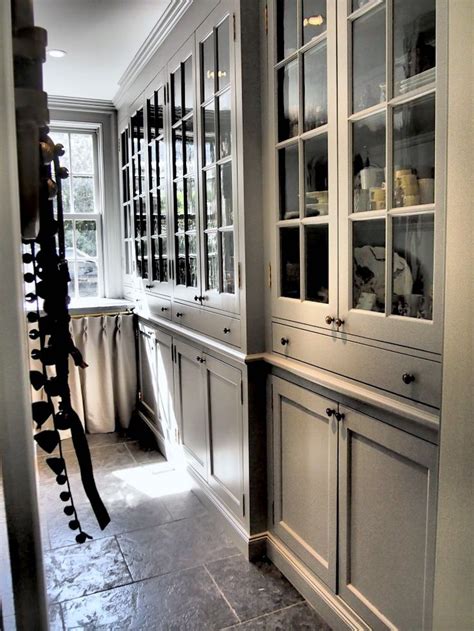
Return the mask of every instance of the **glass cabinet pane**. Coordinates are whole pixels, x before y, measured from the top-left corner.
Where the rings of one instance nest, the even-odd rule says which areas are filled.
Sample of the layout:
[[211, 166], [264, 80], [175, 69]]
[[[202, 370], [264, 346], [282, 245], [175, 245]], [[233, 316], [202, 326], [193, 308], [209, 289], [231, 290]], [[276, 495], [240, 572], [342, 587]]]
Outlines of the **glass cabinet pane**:
[[215, 162], [216, 157], [215, 142], [216, 144], [215, 127], [215, 105], [213, 99], [207, 106], [203, 108], [204, 128], [204, 161], [205, 165]]
[[196, 230], [196, 193], [195, 180], [191, 178], [187, 178], [186, 181], [186, 230]]
[[305, 226], [306, 273], [306, 300], [327, 304], [329, 301], [329, 241], [328, 243], [329, 230], [328, 225]]
[[400, 316], [431, 320], [432, 316], [433, 294], [433, 263], [434, 241], [434, 215], [429, 214], [425, 215], [394, 217], [392, 225], [393, 235], [392, 313]]
[[295, 52], [297, 48], [297, 4], [296, 0], [278, 0], [277, 5], [277, 56], [278, 60], [284, 59]]
[[198, 279], [197, 274], [197, 244], [195, 235], [187, 235], [186, 239], [187, 241], [187, 285], [192, 287], [196, 287]]
[[217, 29], [217, 73], [218, 91], [223, 89], [230, 83], [230, 66], [229, 43], [229, 18], [227, 18]]
[[393, 22], [394, 86], [394, 95], [403, 94], [435, 81], [436, 45], [436, 29], [435, 0], [418, 0], [414, 2], [408, 2], [404, 0], [394, 0], [393, 11]]
[[190, 57], [185, 61], [183, 66], [184, 74], [184, 112], [183, 116], [188, 115], [193, 109], [193, 102], [194, 96], [193, 83], [192, 58]]
[[162, 135], [164, 132], [164, 87], [160, 87], [155, 94], [156, 94], [155, 105], [157, 135]]
[[181, 232], [185, 230], [184, 200], [183, 181], [178, 181], [175, 185], [175, 202], [176, 222], [176, 226], [175, 230]]
[[172, 119], [173, 123], [178, 121], [183, 116], [182, 109], [182, 96], [181, 73], [181, 66], [171, 75], [172, 97]]
[[220, 200], [221, 212], [222, 226], [233, 226], [233, 203], [232, 180], [232, 163], [228, 162], [220, 167]]
[[186, 173], [194, 173], [194, 161], [195, 157], [194, 152], [195, 143], [194, 139], [193, 122], [192, 118], [185, 122], [185, 169]]
[[179, 127], [173, 131], [174, 157], [174, 177], [179, 178], [183, 176], [183, 138], [182, 131], [181, 127]]
[[397, 207], [412, 206], [434, 202], [435, 129], [435, 97], [431, 95], [394, 108], [393, 114], [394, 162], [393, 185], [393, 205]]
[[214, 94], [215, 86], [215, 73], [214, 68], [215, 64], [214, 55], [214, 34], [212, 33], [201, 45], [201, 61], [202, 83], [202, 101], [205, 102]]
[[299, 217], [299, 174], [298, 145], [295, 144], [279, 150], [279, 175], [280, 197], [280, 219], [286, 220], [289, 219], [294, 219]]
[[216, 188], [215, 169], [213, 168], [205, 172], [205, 194], [206, 206], [205, 204], [206, 212], [206, 228], [217, 228], [217, 217], [216, 194]]
[[[303, 55], [304, 79], [304, 132], [328, 123], [327, 107], [327, 49], [326, 42], [312, 48]], [[289, 89], [292, 89], [291, 84]]]
[[219, 136], [219, 154], [220, 160], [231, 155], [232, 146], [231, 129], [231, 110], [230, 93], [228, 90], [225, 94], [218, 98], [218, 114]]
[[385, 312], [385, 264], [386, 258], [385, 235], [385, 219], [367, 221], [358, 221], [353, 223], [353, 232], [352, 236], [353, 246], [353, 308], [362, 310], [381, 312]]
[[300, 298], [300, 254], [299, 237], [300, 231], [297, 226], [296, 228], [286, 228], [280, 229], [280, 260], [281, 268], [280, 272], [281, 282], [281, 296], [292, 298]]
[[234, 254], [234, 238], [233, 231], [227, 231], [222, 233], [222, 267], [223, 289], [224, 293], [235, 293]]
[[217, 239], [217, 233], [209, 233], [205, 235], [207, 274], [206, 285], [208, 290], [218, 289], [218, 262]]
[[294, 136], [298, 135], [298, 116], [299, 106], [298, 83], [298, 63], [294, 60], [278, 71], [278, 139], [281, 141]]
[[328, 147], [327, 134], [321, 134], [309, 140], [304, 143], [304, 170], [305, 192], [305, 216], [313, 216], [328, 215], [329, 202], [328, 181]]
[[303, 6], [302, 4], [303, 13], [302, 17], [303, 25], [303, 44], [306, 44], [325, 31], [327, 27], [326, 6], [326, 0], [303, 0]]
[[386, 209], [385, 163], [386, 159], [386, 136], [385, 111], [361, 120], [354, 123], [352, 129], [353, 165], [353, 212], [361, 212], [371, 210]]
[[354, 112], [365, 109], [386, 100], [386, 21], [385, 6], [381, 5], [352, 23], [352, 108]]

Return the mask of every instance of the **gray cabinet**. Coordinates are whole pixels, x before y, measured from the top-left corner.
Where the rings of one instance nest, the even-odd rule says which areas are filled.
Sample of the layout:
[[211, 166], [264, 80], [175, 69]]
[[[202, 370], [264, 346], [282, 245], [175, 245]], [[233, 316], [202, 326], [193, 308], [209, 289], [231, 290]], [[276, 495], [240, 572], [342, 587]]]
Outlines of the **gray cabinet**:
[[350, 409], [341, 407], [340, 411], [344, 416], [340, 423], [339, 444], [339, 547], [338, 551], [339, 571], [338, 591], [342, 598], [374, 628], [427, 629], [431, 628], [431, 608], [433, 587], [437, 449], [434, 445]]
[[181, 342], [175, 342], [175, 388], [178, 418], [180, 426], [181, 442], [188, 462], [193, 468], [208, 484], [223, 504], [239, 517], [244, 517], [243, 432], [242, 380], [241, 371], [191, 345]]
[[280, 378], [272, 377], [272, 441], [273, 533], [317, 576], [373, 629], [430, 629], [433, 584], [437, 449], [435, 445]]
[[157, 403], [156, 410], [159, 429], [161, 432], [164, 443], [165, 455], [170, 458], [172, 445], [177, 442], [177, 430], [173, 406], [174, 388], [173, 366], [172, 357], [173, 350], [172, 345], [172, 336], [160, 330], [155, 330], [154, 334], [155, 340], [156, 381], [157, 391]]
[[279, 378], [273, 378], [272, 398], [273, 414], [273, 449], [274, 531], [328, 586], [336, 590], [337, 461], [338, 431], [337, 422], [334, 416], [328, 417], [325, 410], [335, 408], [333, 402]]
[[143, 323], [138, 324], [138, 411], [148, 420], [153, 424], [157, 419], [157, 400], [156, 355], [154, 330]]

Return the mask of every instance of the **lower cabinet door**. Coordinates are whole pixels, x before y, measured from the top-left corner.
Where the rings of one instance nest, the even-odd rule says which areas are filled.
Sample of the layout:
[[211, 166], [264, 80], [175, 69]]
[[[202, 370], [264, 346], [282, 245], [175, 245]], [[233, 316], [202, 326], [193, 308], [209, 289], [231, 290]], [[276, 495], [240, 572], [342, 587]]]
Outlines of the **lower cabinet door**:
[[150, 422], [155, 423], [157, 414], [157, 389], [155, 340], [154, 329], [139, 322], [138, 329], [138, 378], [139, 400], [139, 410]]
[[210, 441], [209, 482], [215, 493], [230, 510], [239, 518], [243, 518], [245, 509], [243, 491], [243, 452], [242, 448], [243, 432], [242, 375], [241, 371], [207, 354], [205, 366], [207, 405]]
[[[338, 408], [332, 401], [279, 378], [273, 376], [273, 441], [274, 531], [293, 552], [332, 589], [336, 589], [337, 501], [337, 465], [338, 433], [337, 422], [332, 412]], [[330, 417], [326, 410], [332, 411]]]
[[157, 401], [157, 417], [159, 425], [159, 430], [163, 436], [165, 448], [176, 441], [176, 429], [173, 411], [174, 385], [172, 354], [172, 336], [157, 329], [155, 333], [157, 388], [158, 392]]
[[339, 594], [374, 629], [394, 628], [411, 631], [431, 628], [431, 615], [433, 580], [437, 448], [431, 444], [353, 410], [340, 407], [344, 416], [339, 429]]
[[181, 342], [176, 342], [175, 385], [175, 392], [177, 396], [177, 411], [180, 427], [181, 440], [187, 460], [202, 477], [207, 481], [208, 461], [208, 437], [204, 393], [204, 354], [197, 348]]

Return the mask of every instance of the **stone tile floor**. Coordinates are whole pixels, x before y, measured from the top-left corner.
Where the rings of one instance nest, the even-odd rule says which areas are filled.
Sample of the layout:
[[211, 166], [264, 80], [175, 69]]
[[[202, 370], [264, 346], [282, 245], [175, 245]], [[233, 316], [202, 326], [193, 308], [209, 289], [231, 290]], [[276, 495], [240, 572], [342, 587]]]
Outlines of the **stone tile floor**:
[[[81, 546], [76, 544], [58, 496], [63, 487], [57, 485], [42, 456], [37, 456], [40, 482], [40, 506], [46, 579], [48, 592], [51, 631], [73, 629], [195, 631], [230, 629], [279, 631], [302, 630], [330, 631], [329, 627], [270, 562], [248, 563], [216, 524], [215, 520], [192, 491], [189, 479], [185, 473], [172, 469], [159, 453], [142, 449], [139, 443], [113, 434], [89, 436], [98, 487], [113, 521], [101, 532], [94, 520], [81, 486], [71, 446], [64, 440], [65, 453], [75, 500], [82, 526], [94, 539]], [[9, 573], [2, 571], [0, 586], [5, 630], [15, 629]], [[1, 539], [4, 540], [4, 517], [0, 517]], [[1, 558], [3, 570], [6, 562], [4, 549]]]

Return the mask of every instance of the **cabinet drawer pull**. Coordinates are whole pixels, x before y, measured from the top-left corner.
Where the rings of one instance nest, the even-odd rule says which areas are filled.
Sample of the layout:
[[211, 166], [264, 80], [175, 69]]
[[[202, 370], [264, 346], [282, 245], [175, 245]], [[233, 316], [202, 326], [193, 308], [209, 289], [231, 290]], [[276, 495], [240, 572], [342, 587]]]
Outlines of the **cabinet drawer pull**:
[[344, 419], [345, 417], [344, 413], [334, 412], [334, 415], [337, 421], [340, 421]]
[[335, 320], [335, 318], [328, 315], [325, 317], [325, 321], [327, 325], [331, 325]]
[[196, 359], [198, 362], [202, 364], [205, 363], [206, 360], [203, 358], [199, 356], [197, 356]]
[[145, 285], [146, 290], [147, 289], [149, 289], [153, 288], [153, 284], [149, 284]]
[[161, 306], [161, 311], [164, 312], [165, 312], [169, 309], [168, 308], [163, 306], [162, 308]]
[[288, 345], [289, 343], [289, 339], [284, 337], [282, 337], [280, 341], [282, 346]]
[[177, 312], [176, 314], [176, 318], [177, 317], [179, 318], [184, 316], [184, 314], [180, 312]]
[[326, 411], [326, 415], [329, 417], [333, 416], [334, 414], [335, 416], [335, 410], [331, 409], [332, 408], [327, 408]]
[[231, 332], [231, 329], [226, 327], [223, 329], [223, 333], [226, 334]]
[[405, 384], [409, 385], [411, 383], [415, 381], [415, 376], [412, 374], [408, 373], [404, 373], [402, 376], [402, 380]]
[[196, 295], [194, 297], [194, 301], [200, 301], [200, 296]]
[[343, 320], [339, 318], [338, 317], [335, 321], [336, 326], [338, 327], [342, 327], [344, 323], [344, 320]]

